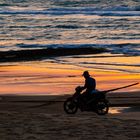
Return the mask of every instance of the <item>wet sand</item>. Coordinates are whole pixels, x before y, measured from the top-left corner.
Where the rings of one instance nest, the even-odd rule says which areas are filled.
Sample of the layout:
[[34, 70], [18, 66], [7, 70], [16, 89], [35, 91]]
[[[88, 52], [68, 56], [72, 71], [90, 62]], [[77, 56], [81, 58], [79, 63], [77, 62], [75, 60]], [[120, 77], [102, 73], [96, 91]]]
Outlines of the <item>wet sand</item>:
[[[33, 62], [7, 63], [0, 66], [0, 95], [4, 94], [15, 95], [56, 95], [69, 94], [73, 94], [75, 91], [75, 87], [84, 84], [84, 79], [82, 76], [82, 74], [85, 69], [74, 65], [57, 63], [51, 59], [52, 60], [47, 60], [47, 62], [35, 61]], [[97, 89], [101, 91], [119, 87], [127, 85], [138, 82], [140, 81], [140, 75], [138, 74], [132, 74], [120, 72], [110, 71], [97, 70], [97, 69], [90, 68], [88, 69], [91, 75], [92, 76], [96, 79], [97, 85]], [[120, 90], [118, 91], [120, 92], [124, 92], [139, 91], [140, 87], [140, 83], [138, 85]]]

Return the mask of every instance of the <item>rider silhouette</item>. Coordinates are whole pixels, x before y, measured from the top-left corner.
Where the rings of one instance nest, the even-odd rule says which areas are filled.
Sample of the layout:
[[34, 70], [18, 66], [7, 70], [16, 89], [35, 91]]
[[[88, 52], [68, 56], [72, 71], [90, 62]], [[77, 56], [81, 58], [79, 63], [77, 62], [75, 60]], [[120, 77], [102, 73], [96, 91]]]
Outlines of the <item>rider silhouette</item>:
[[81, 93], [81, 97], [80, 97], [82, 101], [81, 105], [84, 107], [88, 100], [93, 96], [92, 94], [92, 92], [93, 94], [96, 89], [96, 80], [90, 76], [89, 72], [88, 71], [84, 71], [83, 74], [83, 75], [85, 79], [85, 84], [82, 88], [81, 86], [81, 91], [86, 89], [85, 93], [84, 91], [82, 95]]
[[92, 93], [92, 90], [93, 92], [96, 88], [96, 80], [94, 78], [90, 77], [90, 75], [88, 71], [85, 71], [84, 70], [83, 75], [85, 79], [85, 84], [82, 88], [81, 86], [81, 90], [85, 90], [86, 88], [86, 91], [82, 94], [87, 94], [88, 95]]

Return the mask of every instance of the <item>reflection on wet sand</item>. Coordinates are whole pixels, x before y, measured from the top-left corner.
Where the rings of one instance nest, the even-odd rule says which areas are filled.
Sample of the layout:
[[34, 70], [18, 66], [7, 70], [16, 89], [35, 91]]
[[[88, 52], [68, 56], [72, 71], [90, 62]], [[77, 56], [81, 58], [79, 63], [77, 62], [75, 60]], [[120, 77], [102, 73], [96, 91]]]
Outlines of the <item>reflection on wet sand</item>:
[[[17, 63], [13, 63], [12, 62], [13, 66], [1, 66], [0, 77], [0, 94], [53, 94], [71, 94], [73, 93], [76, 86], [81, 85], [84, 83], [84, 79], [81, 75], [84, 69], [77, 66], [62, 64], [47, 62], [31, 62], [33, 63], [28, 62], [24, 62], [19, 64]], [[93, 69], [89, 69], [91, 74], [92, 75], [96, 78], [97, 82], [97, 89], [101, 90], [105, 90], [114, 88], [133, 83], [138, 82], [140, 78], [140, 75], [136, 74], [132, 74], [124, 73], [109, 71], [104, 71]], [[120, 91], [126, 91], [124, 92], [133, 91], [137, 91], [140, 89], [140, 85], [136, 85], [138, 86], [128, 88]]]
[[112, 114], [117, 114], [122, 113], [126, 110], [130, 110], [132, 108], [128, 107], [112, 107], [109, 109], [109, 113]]
[[132, 107], [111, 107], [109, 111], [110, 114], [116, 114], [123, 113], [136, 112], [140, 112], [140, 106], [134, 106]]

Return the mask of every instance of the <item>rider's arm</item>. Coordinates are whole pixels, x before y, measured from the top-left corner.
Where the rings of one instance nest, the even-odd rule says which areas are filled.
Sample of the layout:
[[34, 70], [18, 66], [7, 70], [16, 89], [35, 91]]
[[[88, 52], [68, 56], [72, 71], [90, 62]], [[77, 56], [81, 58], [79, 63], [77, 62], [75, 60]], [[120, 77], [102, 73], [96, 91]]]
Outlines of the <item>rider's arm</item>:
[[81, 86], [81, 90], [83, 90], [87, 88], [87, 81], [85, 79], [85, 84], [82, 88]]

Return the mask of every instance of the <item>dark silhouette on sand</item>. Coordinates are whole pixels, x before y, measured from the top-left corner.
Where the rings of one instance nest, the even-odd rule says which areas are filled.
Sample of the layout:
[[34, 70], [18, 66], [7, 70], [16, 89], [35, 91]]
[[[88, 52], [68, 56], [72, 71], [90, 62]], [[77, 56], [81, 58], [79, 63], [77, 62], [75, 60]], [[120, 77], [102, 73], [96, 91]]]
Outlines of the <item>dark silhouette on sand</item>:
[[[96, 80], [90, 76], [90, 75], [88, 71], [84, 71], [83, 75], [85, 79], [85, 85], [83, 87], [79, 86], [75, 88], [75, 92], [72, 97], [69, 97], [64, 103], [64, 111], [68, 114], [75, 114], [79, 108], [82, 111], [90, 111], [95, 112], [99, 115], [104, 115], [108, 113], [110, 103], [106, 97], [106, 93], [117, 90], [133, 86], [138, 84], [140, 83], [136, 83], [125, 86], [112, 89], [108, 90], [100, 91], [96, 90]], [[83, 90], [85, 90], [86, 91], [82, 93]]]
[[[96, 80], [90, 76], [89, 72], [84, 70], [83, 75], [85, 79], [85, 85], [81, 87], [81, 86], [76, 87], [76, 91], [73, 96], [67, 99], [64, 103], [64, 111], [69, 114], [75, 114], [77, 112], [78, 108], [82, 111], [91, 111], [95, 112], [100, 115], [104, 115], [108, 113], [109, 105], [109, 103], [105, 96], [105, 94], [99, 94], [101, 93], [96, 90]], [[82, 93], [83, 90], [85, 90], [86, 91]]]
[[84, 71], [83, 74], [83, 75], [85, 79], [85, 84], [82, 88], [81, 86], [81, 90], [85, 90], [86, 88], [86, 90], [83, 94], [83, 95], [88, 96], [91, 94], [92, 94], [93, 91], [96, 90], [96, 80], [95, 79], [91, 77], [88, 71]]

